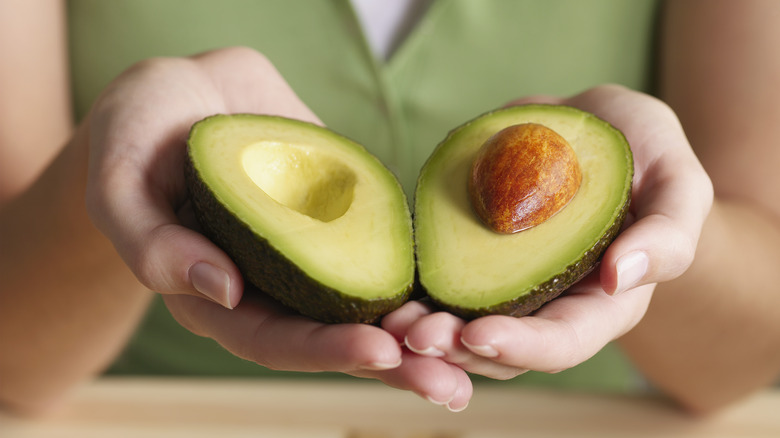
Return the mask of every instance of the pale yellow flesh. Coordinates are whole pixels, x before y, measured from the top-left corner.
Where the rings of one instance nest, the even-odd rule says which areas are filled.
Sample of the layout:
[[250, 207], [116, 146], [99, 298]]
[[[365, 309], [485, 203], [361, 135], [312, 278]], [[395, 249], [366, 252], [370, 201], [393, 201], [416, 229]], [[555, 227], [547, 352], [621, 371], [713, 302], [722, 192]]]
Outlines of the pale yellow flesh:
[[271, 141], [263, 141], [245, 146], [242, 157], [243, 169], [256, 185], [277, 202], [300, 213], [324, 222], [329, 222], [343, 216], [352, 204], [355, 185], [357, 178], [353, 170], [340, 161], [316, 149]]
[[392, 175], [372, 157], [367, 161], [366, 152], [352, 144], [343, 144], [323, 130], [292, 129], [285, 125], [249, 123], [237, 120], [224, 123], [219, 129], [211, 129], [200, 141], [211, 146], [198, 149], [194, 161], [204, 180], [213, 185], [220, 201], [262, 237], [310, 276], [322, 283], [344, 293], [369, 299], [386, 296], [391, 292], [396, 293], [408, 284], [413, 268], [413, 250], [406, 201]]
[[[517, 112], [495, 115], [478, 121], [457, 133], [448, 141], [446, 157], [434, 157], [424, 168], [420, 183], [425, 189], [417, 189], [415, 230], [418, 234], [418, 254], [421, 280], [431, 294], [443, 302], [470, 308], [487, 307], [513, 299], [560, 272], [590, 249], [613, 222], [622, 199], [627, 177], [627, 159], [625, 146], [615, 139], [614, 131], [601, 129], [576, 113], [559, 113], [555, 111]], [[583, 178], [578, 192], [567, 206], [543, 224], [513, 235], [497, 234], [482, 224], [472, 211], [466, 187], [471, 164], [477, 151], [487, 138], [507, 126], [529, 122], [540, 123], [556, 131], [568, 141], [576, 153], [582, 170]]]

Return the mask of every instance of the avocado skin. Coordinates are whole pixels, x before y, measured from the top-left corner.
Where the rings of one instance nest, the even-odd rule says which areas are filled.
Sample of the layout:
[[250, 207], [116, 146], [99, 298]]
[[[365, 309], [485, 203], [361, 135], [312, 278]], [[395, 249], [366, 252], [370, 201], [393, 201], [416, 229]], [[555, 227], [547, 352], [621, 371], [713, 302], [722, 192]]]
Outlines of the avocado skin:
[[443, 309], [466, 320], [472, 320], [484, 316], [497, 314], [518, 317], [525, 316], [537, 310], [546, 303], [558, 297], [561, 293], [586, 276], [596, 267], [607, 248], [619, 233], [626, 218], [630, 201], [630, 197], [624, 204], [616, 220], [599, 241], [591, 248], [576, 262], [566, 267], [561, 273], [542, 283], [527, 293], [514, 299], [491, 306], [478, 308], [467, 308], [446, 303], [429, 296], [430, 300]]
[[232, 214], [198, 176], [188, 151], [184, 169], [185, 181], [197, 220], [204, 234], [231, 257], [246, 280], [262, 292], [301, 314], [326, 323], [373, 323], [408, 300], [412, 291], [413, 283], [389, 298], [368, 300], [346, 295], [311, 278], [295, 264], [278, 251], [265, 239], [251, 231], [248, 225]]

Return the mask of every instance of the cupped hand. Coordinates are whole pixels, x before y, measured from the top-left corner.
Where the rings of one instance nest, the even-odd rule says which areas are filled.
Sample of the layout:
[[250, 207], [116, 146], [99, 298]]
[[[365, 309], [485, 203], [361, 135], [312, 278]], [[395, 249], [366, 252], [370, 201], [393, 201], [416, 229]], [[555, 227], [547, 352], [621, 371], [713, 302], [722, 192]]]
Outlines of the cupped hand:
[[449, 403], [462, 393], [456, 404], [470, 397], [470, 383], [462, 370], [443, 361], [409, 354], [392, 335], [376, 326], [356, 324], [327, 325], [293, 314], [259, 293], [246, 292], [240, 273], [228, 256], [197, 231], [187, 199], [183, 175], [186, 139], [192, 123], [216, 113], [251, 113], [279, 115], [320, 124], [319, 119], [302, 103], [269, 60], [251, 49], [230, 47], [187, 58], [158, 58], [139, 63], [117, 78], [100, 97], [85, 120], [89, 134], [89, 171], [86, 198], [90, 218], [111, 241], [137, 278], [148, 288], [163, 295], [168, 308], [180, 324], [199, 335], [210, 337], [238, 356], [274, 369], [304, 371], [335, 371], [379, 379], [395, 387], [411, 390], [436, 402]]
[[606, 251], [598, 268], [555, 300], [549, 302], [532, 315], [518, 318], [496, 315], [483, 317], [468, 322], [419, 302], [408, 303], [383, 319], [383, 327], [399, 339], [403, 339], [409, 349], [422, 356], [439, 358], [470, 372], [498, 379], [509, 379], [528, 370], [556, 372], [578, 365], [595, 354], [608, 343], [632, 329], [644, 316], [657, 283], [674, 279], [685, 271], [692, 261], [702, 226], [711, 206], [713, 194], [710, 181], [693, 152], [675, 115], [668, 106], [654, 98], [622, 87], [609, 85], [594, 88], [571, 98], [533, 97], [511, 102], [517, 104], [536, 102], [571, 105], [590, 112], [611, 123], [625, 134], [634, 153], [635, 170], [629, 218], [624, 229]]
[[180, 210], [188, 203], [183, 175], [186, 141], [192, 123], [214, 114], [249, 112], [280, 115], [316, 123], [322, 122], [301, 102], [268, 60], [250, 49], [232, 48], [210, 52], [190, 58], [161, 58], [146, 60], [132, 67], [106, 88], [88, 115], [90, 159], [86, 198], [88, 211], [93, 222], [113, 242], [119, 253], [141, 282], [152, 290], [161, 293], [186, 293], [208, 298], [230, 309], [239, 303], [243, 289], [242, 278], [229, 258], [202, 235], [182, 225]]

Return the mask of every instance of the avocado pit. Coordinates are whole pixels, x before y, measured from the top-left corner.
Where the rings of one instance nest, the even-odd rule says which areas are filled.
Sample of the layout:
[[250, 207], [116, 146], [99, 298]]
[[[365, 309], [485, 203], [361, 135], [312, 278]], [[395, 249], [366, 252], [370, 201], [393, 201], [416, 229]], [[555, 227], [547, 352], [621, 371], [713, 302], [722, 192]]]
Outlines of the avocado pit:
[[468, 185], [470, 200], [473, 210], [483, 223], [497, 233], [510, 234], [525, 230], [545, 222], [565, 207], [578, 192], [582, 179], [582, 173], [575, 152], [563, 137], [548, 127], [535, 123], [524, 123], [506, 127], [489, 138], [480, 148], [472, 165]]

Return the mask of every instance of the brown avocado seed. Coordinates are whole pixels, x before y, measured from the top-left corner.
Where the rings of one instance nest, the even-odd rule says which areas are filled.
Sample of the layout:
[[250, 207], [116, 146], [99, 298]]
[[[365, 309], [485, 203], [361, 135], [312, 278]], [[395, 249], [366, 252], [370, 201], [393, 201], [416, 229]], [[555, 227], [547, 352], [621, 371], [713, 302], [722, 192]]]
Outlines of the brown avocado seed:
[[468, 188], [473, 209], [482, 222], [496, 232], [506, 234], [515, 233], [543, 223], [565, 207], [576, 194], [581, 184], [582, 175], [575, 152], [564, 138], [554, 131], [540, 124], [526, 123], [507, 127], [490, 137], [481, 147], [472, 165]]

